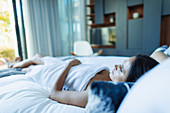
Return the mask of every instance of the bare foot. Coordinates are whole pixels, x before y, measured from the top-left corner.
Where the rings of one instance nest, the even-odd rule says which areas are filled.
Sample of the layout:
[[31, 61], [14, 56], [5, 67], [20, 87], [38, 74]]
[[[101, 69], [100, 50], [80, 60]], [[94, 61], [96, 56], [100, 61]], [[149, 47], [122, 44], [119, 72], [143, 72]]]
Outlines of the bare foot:
[[14, 64], [14, 63], [9, 62], [8, 59], [5, 58], [3, 59], [6, 64], [8, 68], [12, 68]]
[[21, 56], [17, 57], [13, 60], [16, 62], [21, 62], [21, 57], [19, 57]]

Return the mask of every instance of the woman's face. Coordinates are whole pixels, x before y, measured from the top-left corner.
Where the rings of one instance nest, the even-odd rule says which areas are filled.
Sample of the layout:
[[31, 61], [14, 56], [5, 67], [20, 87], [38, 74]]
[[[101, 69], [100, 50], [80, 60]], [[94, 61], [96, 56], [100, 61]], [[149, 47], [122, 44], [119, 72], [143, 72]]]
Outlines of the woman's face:
[[125, 82], [127, 78], [132, 62], [135, 60], [135, 57], [132, 57], [124, 61], [122, 65], [115, 65], [115, 69], [110, 73], [110, 77], [112, 81], [117, 82]]

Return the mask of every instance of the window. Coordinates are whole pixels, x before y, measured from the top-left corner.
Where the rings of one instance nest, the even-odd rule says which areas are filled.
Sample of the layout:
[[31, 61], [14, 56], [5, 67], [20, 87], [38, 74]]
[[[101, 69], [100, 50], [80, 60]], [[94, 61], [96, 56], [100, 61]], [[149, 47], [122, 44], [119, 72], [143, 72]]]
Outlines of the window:
[[5, 59], [3, 58], [10, 60], [8, 61], [12, 61], [15, 57], [15, 56], [19, 56], [18, 55], [17, 40], [16, 39], [14, 23], [13, 15], [13, 11], [12, 6], [11, 8], [12, 3], [9, 3], [8, 0], [0, 0], [0, 69], [2, 69], [7, 68], [5, 64], [3, 59]]

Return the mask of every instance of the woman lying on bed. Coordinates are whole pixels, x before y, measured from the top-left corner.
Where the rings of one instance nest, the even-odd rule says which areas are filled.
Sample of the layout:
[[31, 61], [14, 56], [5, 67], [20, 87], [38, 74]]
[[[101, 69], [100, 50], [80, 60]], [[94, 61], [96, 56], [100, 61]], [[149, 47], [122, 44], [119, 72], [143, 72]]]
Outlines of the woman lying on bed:
[[[57, 101], [61, 103], [73, 105], [81, 107], [85, 107], [87, 103], [88, 93], [88, 89], [90, 85], [93, 81], [101, 80], [106, 81], [123, 82], [134, 82], [146, 72], [151, 69], [159, 63], [150, 57], [145, 55], [137, 55], [137, 56], [129, 58], [130, 59], [125, 60], [123, 64], [121, 65], [115, 65], [115, 68], [110, 74], [107, 68], [103, 68], [96, 66], [94, 67], [92, 64], [88, 65], [88, 68], [83, 68], [86, 70], [76, 70], [79, 71], [83, 71], [88, 72], [81, 75], [82, 78], [83, 76], [83, 79], [79, 80], [78, 85], [77, 83], [76, 87], [82, 87], [81, 83], [87, 85], [83, 88], [81, 88], [83, 90], [78, 90], [79, 88], [76, 89], [75, 87], [73, 91], [63, 91], [63, 87], [65, 84], [66, 78], [72, 78], [68, 75], [71, 73], [69, 69], [83, 67], [83, 65], [79, 60], [75, 59], [68, 63], [66, 67], [62, 67], [65, 68], [57, 79], [51, 92], [50, 98]], [[32, 58], [13, 65], [12, 67], [15, 68], [19, 68], [28, 67], [29, 65], [36, 64], [44, 64], [44, 63], [41, 59], [45, 57], [41, 56], [42, 55], [37, 55]], [[54, 68], [58, 66], [54, 65], [53, 67], [47, 66], [41, 70], [39, 70], [41, 76], [51, 76], [49, 72], [52, 72]], [[96, 69], [97, 68], [102, 68], [92, 75], [88, 75], [93, 70], [92, 68]], [[79, 76], [75, 75], [78, 77], [73, 76], [73, 78], [76, 78], [74, 82], [76, 82]], [[47, 72], [49, 75], [44, 75], [46, 74], [44, 70], [51, 70]], [[85, 78], [86, 78], [90, 79], [85, 81], [88, 83], [83, 82]], [[91, 69], [89, 73], [88, 71]], [[61, 64], [62, 66], [62, 61]]]
[[[89, 85], [92, 81], [101, 80], [105, 80], [107, 81], [111, 79], [112, 81], [117, 82], [134, 82], [146, 72], [158, 64], [158, 62], [153, 59], [150, 58], [150, 57], [142, 55], [137, 55], [137, 56], [129, 58], [129, 59], [125, 61], [122, 65], [116, 66], [115, 65], [115, 70], [113, 70], [111, 74], [107, 71], [106, 70], [96, 74], [90, 81], [85, 90], [85, 91], [80, 92], [74, 91], [62, 91], [62, 88], [63, 86], [68, 73], [71, 67], [74, 66], [81, 64], [81, 62], [80, 61], [76, 59], [70, 62], [67, 67], [56, 82], [56, 83], [51, 92], [50, 98], [57, 101], [62, 103], [69, 104], [82, 107], [85, 107], [87, 103], [88, 94], [88, 90]], [[110, 79], [109, 76], [109, 74], [110, 75]]]

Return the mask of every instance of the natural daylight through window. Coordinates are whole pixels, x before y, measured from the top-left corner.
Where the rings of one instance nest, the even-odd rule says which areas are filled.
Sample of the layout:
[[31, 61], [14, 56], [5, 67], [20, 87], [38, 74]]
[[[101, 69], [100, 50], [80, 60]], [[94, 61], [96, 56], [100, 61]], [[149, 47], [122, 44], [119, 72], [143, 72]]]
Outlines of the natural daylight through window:
[[8, 68], [7, 67], [5, 63], [5, 60], [3, 59], [6, 59], [10, 61], [12, 61], [18, 53], [16, 37], [15, 32], [14, 23], [12, 7], [12, 5], [9, 1], [11, 0], [0, 0], [0, 69]]

